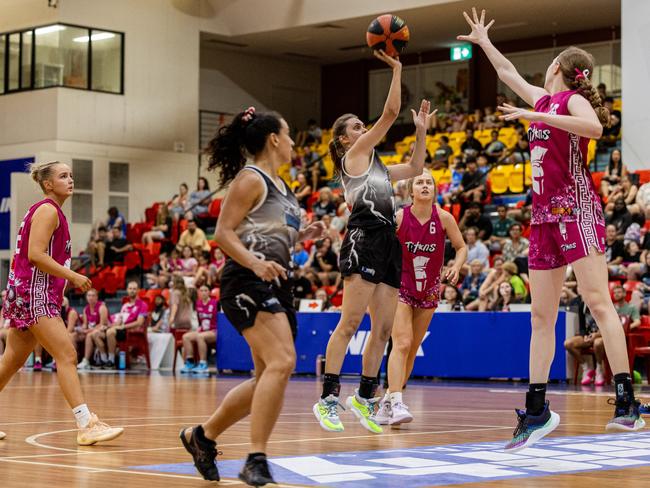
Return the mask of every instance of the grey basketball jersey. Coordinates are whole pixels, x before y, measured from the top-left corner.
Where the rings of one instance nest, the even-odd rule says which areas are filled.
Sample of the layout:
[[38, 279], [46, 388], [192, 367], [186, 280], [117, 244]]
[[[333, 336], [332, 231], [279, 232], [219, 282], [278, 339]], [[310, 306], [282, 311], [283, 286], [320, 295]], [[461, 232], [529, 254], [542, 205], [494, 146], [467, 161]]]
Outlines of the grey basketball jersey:
[[394, 194], [388, 170], [374, 150], [368, 169], [360, 176], [350, 176], [345, 170], [345, 161], [343, 161], [342, 181], [345, 194], [346, 203], [352, 208], [348, 224], [349, 228], [363, 228], [368, 229], [389, 226], [395, 227], [395, 209]]
[[260, 169], [251, 165], [247, 165], [242, 169], [254, 171], [263, 178], [266, 189], [265, 194], [258, 204], [253, 208], [239, 225], [235, 231], [239, 238], [249, 250], [265, 260], [277, 262], [288, 270], [291, 262], [291, 253], [296, 242], [301, 222], [300, 208], [295, 195], [283, 180], [281, 188]]

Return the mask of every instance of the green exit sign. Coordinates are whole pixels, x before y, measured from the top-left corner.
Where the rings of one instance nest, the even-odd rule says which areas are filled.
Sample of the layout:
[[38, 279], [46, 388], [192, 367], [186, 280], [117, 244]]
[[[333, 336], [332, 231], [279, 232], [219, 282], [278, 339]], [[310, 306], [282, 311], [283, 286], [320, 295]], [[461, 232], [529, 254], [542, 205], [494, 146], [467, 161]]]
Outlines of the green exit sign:
[[472, 44], [463, 44], [463, 45], [452, 47], [450, 50], [450, 60], [455, 61], [468, 60], [472, 58]]

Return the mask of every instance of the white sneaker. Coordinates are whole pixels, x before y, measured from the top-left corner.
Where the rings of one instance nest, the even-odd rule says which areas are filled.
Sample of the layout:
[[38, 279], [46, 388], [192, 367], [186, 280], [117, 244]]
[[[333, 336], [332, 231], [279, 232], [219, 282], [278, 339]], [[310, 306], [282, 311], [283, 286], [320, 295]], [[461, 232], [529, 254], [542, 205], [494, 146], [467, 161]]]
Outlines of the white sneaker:
[[413, 415], [409, 412], [408, 408], [405, 404], [401, 403], [397, 403], [391, 406], [392, 414], [390, 421], [390, 425], [397, 425], [411, 422], [413, 419]]
[[108, 441], [118, 437], [123, 433], [124, 429], [122, 428], [113, 428], [98, 420], [97, 416], [95, 414], [91, 414], [91, 418], [89, 424], [84, 428], [79, 428], [77, 436], [77, 444], [83, 446], [92, 445], [98, 442]]
[[6, 434], [5, 433], [0, 431], [0, 440], [4, 439], [6, 436]]
[[82, 358], [84, 359], [77, 365], [77, 369], [80, 370], [87, 370], [91, 369], [91, 366], [89, 362], [86, 358]]
[[379, 408], [374, 417], [376, 422], [380, 425], [390, 425], [391, 421], [392, 414], [390, 401], [384, 399], [380, 404]]

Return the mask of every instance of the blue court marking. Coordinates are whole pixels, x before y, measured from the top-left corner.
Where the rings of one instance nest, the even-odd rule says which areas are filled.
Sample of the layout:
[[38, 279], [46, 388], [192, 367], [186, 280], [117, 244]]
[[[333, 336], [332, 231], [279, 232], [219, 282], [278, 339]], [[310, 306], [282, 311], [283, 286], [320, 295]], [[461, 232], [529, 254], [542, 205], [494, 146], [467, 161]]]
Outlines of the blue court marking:
[[[347, 488], [371, 485], [376, 488], [400, 486], [417, 487], [492, 481], [496, 480], [526, 478], [591, 471], [619, 469], [630, 467], [650, 466], [650, 431], [638, 433], [549, 438], [536, 443], [534, 447], [515, 453], [503, 452], [503, 442], [496, 442], [427, 446], [412, 448], [320, 454], [305, 456], [270, 458], [271, 469], [276, 481], [281, 483], [307, 485], [325, 485], [338, 488]], [[197, 474], [192, 463], [180, 463], [144, 466], [131, 466], [130, 469], [185, 474]], [[236, 478], [243, 464], [243, 460], [228, 460], [217, 463], [222, 478]]]

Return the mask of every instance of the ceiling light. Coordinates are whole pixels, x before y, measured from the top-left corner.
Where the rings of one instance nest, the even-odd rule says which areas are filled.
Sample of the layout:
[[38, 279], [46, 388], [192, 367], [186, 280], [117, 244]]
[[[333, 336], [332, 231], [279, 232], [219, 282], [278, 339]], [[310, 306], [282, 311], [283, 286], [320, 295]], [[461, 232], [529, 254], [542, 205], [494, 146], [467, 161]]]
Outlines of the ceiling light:
[[[95, 41], [103, 40], [108, 39], [115, 37], [115, 34], [111, 33], [104, 32], [104, 33], [93, 34], [90, 38], [90, 40]], [[74, 42], [83, 43], [89, 42], [89, 38], [88, 36], [81, 36], [83, 37], [78, 37], [73, 39]]]
[[35, 29], [35, 34], [37, 35], [41, 35], [60, 31], [65, 30], [65, 26], [59, 25], [52, 25], [48, 26]]

